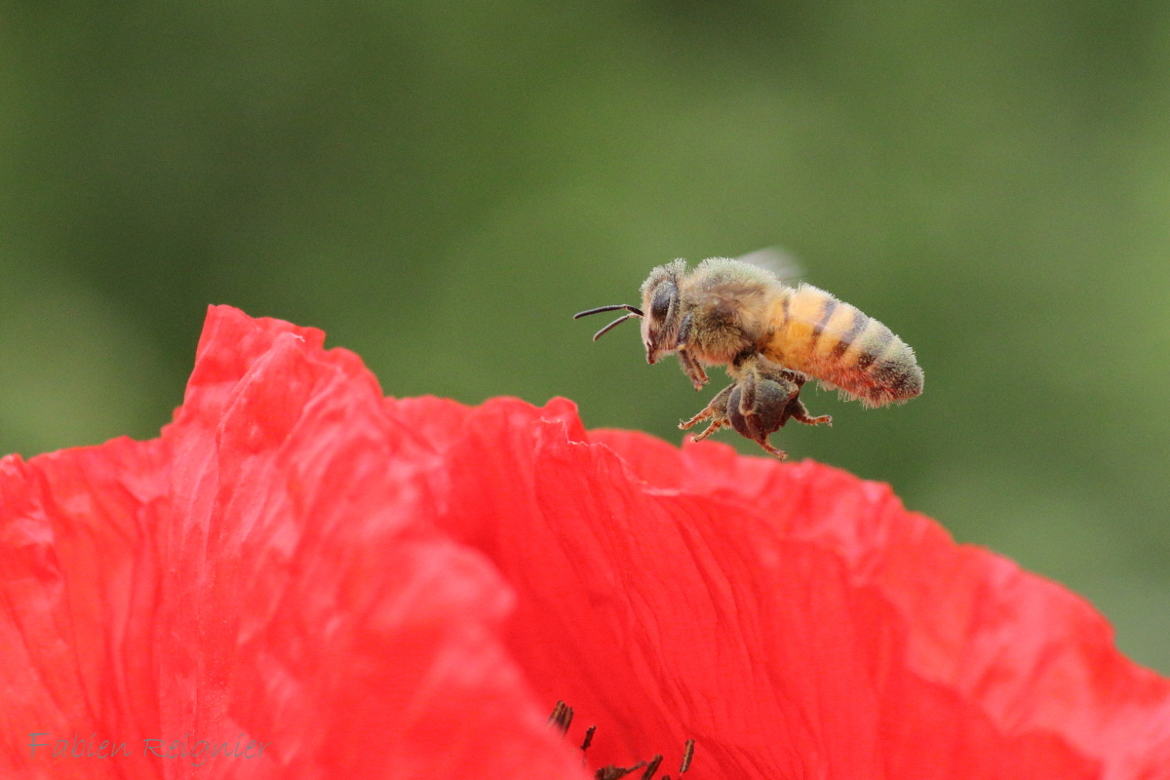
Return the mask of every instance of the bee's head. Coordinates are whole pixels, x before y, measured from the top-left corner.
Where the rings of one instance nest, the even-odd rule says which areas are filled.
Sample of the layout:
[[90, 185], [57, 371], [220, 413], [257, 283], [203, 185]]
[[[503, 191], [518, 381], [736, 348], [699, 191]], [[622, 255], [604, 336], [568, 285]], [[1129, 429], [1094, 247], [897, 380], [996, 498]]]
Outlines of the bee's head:
[[606, 311], [625, 310], [629, 312], [610, 323], [595, 333], [593, 339], [597, 339], [619, 324], [631, 318], [643, 319], [641, 330], [643, 343], [646, 349], [647, 363], [654, 364], [662, 355], [674, 352], [682, 316], [679, 293], [679, 281], [686, 269], [686, 260], [679, 259], [653, 269], [641, 287], [643, 309], [626, 304], [603, 306], [574, 314], [574, 319]]
[[653, 365], [663, 354], [669, 354], [675, 350], [682, 316], [679, 288], [679, 283], [686, 269], [686, 260], [679, 259], [654, 268], [641, 287], [644, 316], [641, 331], [647, 362]]

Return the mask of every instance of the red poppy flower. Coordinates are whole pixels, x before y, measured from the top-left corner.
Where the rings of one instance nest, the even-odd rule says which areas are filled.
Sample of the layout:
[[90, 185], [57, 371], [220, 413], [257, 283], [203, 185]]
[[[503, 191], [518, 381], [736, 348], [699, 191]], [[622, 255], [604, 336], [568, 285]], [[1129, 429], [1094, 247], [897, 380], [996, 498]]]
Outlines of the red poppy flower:
[[[210, 313], [184, 403], [160, 438], [0, 460], [0, 683], [3, 687], [0, 775], [27, 777], [170, 777], [203, 774], [237, 777], [588, 777], [579, 748], [586, 726], [597, 726], [585, 757], [588, 768], [629, 767], [663, 754], [660, 773], [677, 777], [686, 740], [696, 745], [687, 778], [866, 777], [1170, 777], [1170, 682], [1121, 657], [1102, 618], [1072, 594], [983, 550], [954, 544], [934, 522], [905, 510], [887, 488], [814, 463], [780, 464], [707, 442], [678, 449], [641, 434], [583, 430], [571, 404], [558, 400], [541, 409], [507, 398], [474, 409], [439, 399], [383, 399], [376, 382], [351, 352], [322, 349], [322, 333], [217, 307]], [[545, 722], [557, 699], [577, 713], [565, 737]]]

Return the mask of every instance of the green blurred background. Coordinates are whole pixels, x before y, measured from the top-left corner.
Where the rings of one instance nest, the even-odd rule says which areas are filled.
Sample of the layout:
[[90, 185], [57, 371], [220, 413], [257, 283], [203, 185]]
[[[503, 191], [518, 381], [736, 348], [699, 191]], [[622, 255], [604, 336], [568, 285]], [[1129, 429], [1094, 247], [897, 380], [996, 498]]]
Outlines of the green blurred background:
[[789, 450], [892, 483], [909, 506], [939, 518], [959, 539], [988, 546], [1083, 593], [1113, 620], [1121, 647], [1141, 662], [1170, 673], [1170, 513], [1168, 381], [1170, 377], [1170, 5], [1061, 2], [1014, 4], [697, 2], [263, 3], [16, 3], [0, 13], [0, 450], [31, 454], [116, 436], [152, 437], [180, 400], [206, 304], [217, 301], [327, 330], [331, 342], [360, 352], [391, 395], [438, 394], [473, 403], [505, 393], [540, 403], [557, 394], [576, 399], [587, 425], [644, 429], [677, 443], [676, 425], [719, 387], [696, 396], [674, 363], [648, 367], [630, 324], [595, 345], [588, 338], [604, 321], [570, 321], [575, 310], [631, 301], [649, 267], [671, 258], [734, 255], [776, 243], [800, 258], [808, 279], [883, 320], [916, 349], [927, 374], [926, 395], [904, 407], [869, 412], [826, 393], [807, 394], [813, 412], [834, 414], [833, 429], [786, 429], [776, 439]]

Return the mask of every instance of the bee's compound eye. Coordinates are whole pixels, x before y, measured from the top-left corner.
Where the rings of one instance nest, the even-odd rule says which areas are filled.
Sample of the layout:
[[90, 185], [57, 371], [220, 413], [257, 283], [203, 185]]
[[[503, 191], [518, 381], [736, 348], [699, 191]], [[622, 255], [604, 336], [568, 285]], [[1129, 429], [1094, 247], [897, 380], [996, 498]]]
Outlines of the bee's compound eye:
[[655, 293], [651, 306], [651, 316], [659, 321], [665, 319], [669, 311], [670, 304], [676, 292], [674, 285], [668, 282], [661, 285]]

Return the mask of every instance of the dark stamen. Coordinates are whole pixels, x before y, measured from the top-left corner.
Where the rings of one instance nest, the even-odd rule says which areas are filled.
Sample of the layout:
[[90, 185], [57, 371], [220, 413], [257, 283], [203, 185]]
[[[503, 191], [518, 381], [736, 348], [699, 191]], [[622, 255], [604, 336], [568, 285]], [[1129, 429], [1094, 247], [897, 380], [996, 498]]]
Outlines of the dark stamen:
[[563, 735], [567, 733], [573, 717], [573, 709], [562, 701], [557, 701], [552, 712], [549, 717], [548, 722], [560, 730]]
[[[641, 761], [628, 768], [611, 765], [597, 769], [594, 774], [595, 780], [618, 780], [640, 769], [644, 770], [639, 780], [652, 780], [665, 758], [659, 753], [649, 762]], [[558, 699], [548, 719], [549, 724], [555, 726], [564, 736], [568, 732], [574, 713], [573, 708]], [[693, 760], [695, 740], [689, 739], [685, 741], [680, 771], [680, 775], [687, 772]], [[591, 745], [597, 729], [596, 724], [586, 728], [580, 748], [582, 752], [582, 762], [586, 762], [585, 753]], [[660, 780], [670, 780], [671, 775], [665, 775]]]

